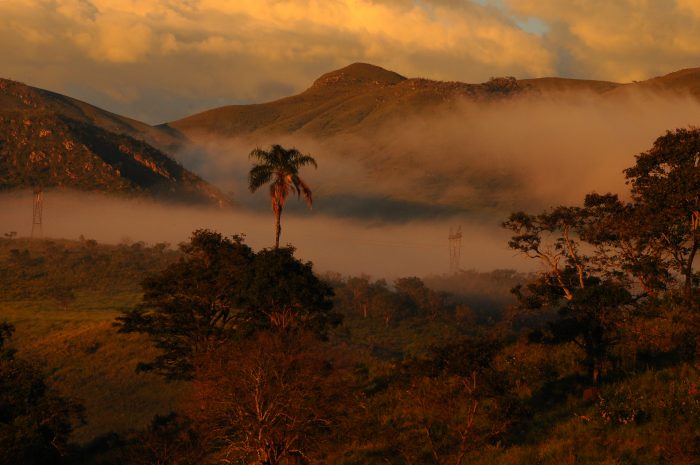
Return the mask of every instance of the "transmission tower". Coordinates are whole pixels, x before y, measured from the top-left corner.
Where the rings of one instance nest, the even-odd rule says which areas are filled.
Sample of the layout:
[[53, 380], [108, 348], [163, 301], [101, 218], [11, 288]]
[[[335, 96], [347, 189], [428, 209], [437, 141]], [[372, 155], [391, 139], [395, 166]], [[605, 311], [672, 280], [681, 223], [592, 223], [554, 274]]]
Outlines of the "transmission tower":
[[35, 187], [33, 191], [33, 218], [31, 234], [31, 238], [38, 237], [43, 237], [42, 217], [43, 219], [43, 193], [41, 187]]
[[459, 271], [460, 267], [461, 245], [462, 234], [460, 225], [455, 230], [450, 226], [450, 231], [448, 236], [449, 244], [450, 272], [454, 273]]

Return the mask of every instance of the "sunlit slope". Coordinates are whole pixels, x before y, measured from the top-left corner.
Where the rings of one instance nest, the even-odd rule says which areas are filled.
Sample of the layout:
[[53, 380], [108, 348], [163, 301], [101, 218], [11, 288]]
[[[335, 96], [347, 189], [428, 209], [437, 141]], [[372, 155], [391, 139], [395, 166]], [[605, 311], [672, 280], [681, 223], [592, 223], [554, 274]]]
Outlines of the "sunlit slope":
[[356, 63], [342, 69], [325, 74], [315, 81], [310, 88], [298, 95], [267, 103], [252, 105], [231, 105], [207, 111], [173, 122], [167, 125], [195, 138], [198, 131], [224, 136], [244, 135], [257, 132], [268, 133], [281, 133], [300, 132], [316, 136], [327, 136], [346, 131], [371, 131], [387, 120], [410, 112], [425, 111], [461, 98], [483, 99], [500, 97], [516, 90], [496, 83], [476, 84], [434, 81], [423, 79], [408, 79], [396, 73], [368, 64]]
[[518, 81], [525, 90], [542, 95], [561, 93], [569, 93], [586, 92], [601, 95], [612, 100], [621, 96], [653, 94], [663, 97], [688, 96], [700, 99], [700, 68], [688, 68], [646, 80], [627, 83], [618, 83], [607, 81], [583, 80], [552, 77], [532, 79], [524, 79]]
[[633, 91], [643, 91], [657, 93], [663, 95], [674, 95], [691, 96], [700, 100], [700, 68], [688, 68], [643, 81], [635, 82], [615, 90], [614, 94]]
[[519, 96], [549, 96], [564, 93], [585, 93], [611, 97], [641, 90], [700, 97], [700, 68], [687, 69], [645, 81], [628, 83], [551, 77], [518, 80], [506, 78], [496, 78], [481, 84], [436, 81], [417, 78], [409, 79], [391, 71], [365, 63], [357, 63], [326, 74], [317, 79], [309, 89], [297, 95], [266, 103], [247, 105], [231, 105], [213, 109], [171, 122], [161, 127], [170, 127], [195, 138], [203, 133], [229, 137], [256, 134], [279, 134], [300, 133], [318, 136], [327, 136], [343, 132], [371, 132], [379, 125], [399, 118], [445, 108], [464, 100], [476, 102], [491, 102]]
[[156, 375], [144, 373], [134, 373], [137, 363], [148, 358], [155, 352], [145, 336], [118, 334], [113, 325], [114, 319], [120, 314], [118, 310], [136, 304], [141, 296], [127, 294], [104, 296], [97, 293], [80, 292], [67, 309], [51, 300], [0, 302], [0, 321], [10, 321], [17, 330], [11, 341], [20, 356], [33, 362], [44, 369], [51, 384], [63, 395], [76, 399], [85, 407], [86, 423], [75, 431], [73, 439], [78, 442], [86, 442], [98, 436], [113, 432], [124, 434], [135, 429], [145, 428], [156, 414], [166, 414], [175, 409], [185, 386], [177, 383], [168, 383]]
[[0, 189], [5, 190], [35, 186], [46, 188], [64, 188], [129, 195], [142, 195], [166, 200], [224, 205], [230, 203], [225, 195], [178, 163], [160, 148], [177, 145], [177, 139], [163, 130], [101, 110], [88, 104], [57, 94], [7, 80], [0, 80]]
[[624, 84], [606, 81], [571, 79], [552, 77], [519, 80], [506, 78], [496, 78], [484, 83], [476, 84], [436, 81], [417, 78], [408, 79], [394, 72], [370, 64], [356, 63], [339, 70], [327, 73], [316, 80], [310, 88], [297, 95], [266, 103], [247, 105], [230, 105], [202, 112], [167, 124], [163, 128], [173, 128], [195, 138], [203, 133], [229, 137], [256, 134], [278, 134], [301, 133], [316, 136], [328, 136], [343, 132], [371, 133], [379, 125], [412, 115], [443, 109], [463, 100], [486, 103], [521, 96], [545, 96], [566, 93], [585, 93], [612, 97], [626, 92], [643, 90], [700, 96], [700, 68], [687, 69], [645, 81]]

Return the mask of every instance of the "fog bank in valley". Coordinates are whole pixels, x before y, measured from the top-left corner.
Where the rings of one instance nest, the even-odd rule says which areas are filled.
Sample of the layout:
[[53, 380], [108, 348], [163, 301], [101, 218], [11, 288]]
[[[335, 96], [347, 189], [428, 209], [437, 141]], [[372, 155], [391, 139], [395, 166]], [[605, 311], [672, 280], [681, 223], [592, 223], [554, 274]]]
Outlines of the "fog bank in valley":
[[659, 95], [645, 92], [603, 96], [586, 93], [563, 93], [544, 96], [532, 95], [489, 103], [462, 102], [409, 117], [390, 120], [378, 127], [360, 125], [358, 130], [320, 138], [299, 131], [290, 135], [276, 136], [254, 133], [245, 137], [224, 140], [206, 136], [196, 137], [198, 145], [179, 154], [183, 163], [236, 197], [239, 202], [255, 209], [265, 208], [264, 197], [251, 197], [246, 189], [246, 175], [250, 165], [247, 155], [255, 146], [266, 148], [275, 143], [295, 147], [314, 156], [319, 163], [319, 170], [307, 169], [303, 172], [317, 194], [318, 208], [328, 214], [394, 222], [430, 216], [429, 212], [441, 216], [457, 213], [501, 215], [515, 209], [540, 209], [557, 203], [577, 203], [589, 191], [626, 193], [622, 170], [633, 164], [635, 155], [650, 148], [656, 138], [668, 130], [700, 124], [700, 103], [692, 97], [674, 94]]
[[[348, 274], [366, 273], [376, 277], [424, 276], [448, 271], [449, 261], [447, 234], [451, 225], [463, 224], [462, 265], [466, 268], [487, 269], [509, 267], [523, 268], [527, 263], [513, 259], [513, 254], [506, 247], [507, 234], [476, 224], [468, 226], [463, 218], [452, 217], [434, 221], [419, 220], [397, 224], [371, 224], [355, 219], [330, 217], [311, 211], [284, 213], [282, 220], [283, 231], [281, 242], [294, 244], [299, 257], [312, 261], [318, 271], [332, 271]], [[102, 195], [49, 191], [44, 194], [43, 231], [45, 237], [76, 239], [83, 237], [109, 243], [143, 241], [148, 243], [165, 242], [175, 245], [188, 239], [193, 230], [201, 228], [213, 229], [225, 235], [244, 234], [246, 243], [257, 249], [273, 246], [274, 238], [274, 219], [271, 211], [256, 212], [239, 208], [227, 211], [200, 207], [189, 207], [138, 200], [119, 199]], [[26, 192], [0, 195], [0, 233], [15, 231], [21, 236], [29, 236], [32, 224], [32, 193]]]
[[[318, 270], [352, 274], [367, 273], [376, 277], [422, 276], [449, 271], [448, 234], [451, 227], [463, 227], [461, 268], [487, 271], [499, 268], [533, 269], [535, 264], [507, 249], [508, 234], [499, 225], [514, 210], [538, 211], [554, 205], [580, 203], [584, 195], [590, 191], [628, 193], [622, 170], [633, 164], [635, 155], [650, 148], [655, 138], [674, 128], [700, 125], [700, 102], [680, 95], [633, 94], [604, 97], [588, 94], [565, 93], [547, 97], [530, 96], [494, 103], [460, 103], [422, 115], [392, 120], [378, 127], [366, 127], [322, 138], [301, 132], [279, 137], [259, 134], [233, 139], [197, 138], [196, 144], [177, 154], [182, 163], [233, 196], [237, 206], [229, 211], [114, 198], [93, 194], [46, 192], [43, 229], [46, 237], [76, 238], [82, 236], [106, 242], [135, 241], [178, 243], [187, 239], [193, 230], [206, 227], [227, 234], [246, 234], [246, 242], [257, 249], [273, 244], [273, 219], [266, 187], [253, 195], [247, 190], [248, 154], [255, 146], [266, 148], [275, 143], [295, 147], [317, 158], [318, 170], [306, 166], [301, 174], [314, 191], [313, 210], [290, 196], [283, 217], [282, 243], [294, 244], [300, 257], [314, 262]], [[14, 231], [27, 236], [31, 229], [31, 192], [0, 195], [0, 233]]]
[[[258, 133], [233, 139], [197, 137], [198, 146], [179, 153], [183, 163], [232, 194], [241, 206], [261, 214], [269, 211], [269, 201], [264, 191], [252, 196], [247, 190], [248, 154], [253, 147], [268, 148], [273, 142], [295, 147], [317, 158], [319, 170], [305, 168], [301, 176], [311, 184], [316, 198], [313, 213], [302, 213], [303, 203], [292, 201], [289, 208], [300, 217], [288, 222], [285, 239], [301, 245], [306, 237], [319, 256], [317, 262], [341, 270], [348, 263], [362, 263], [351, 268], [373, 273], [386, 273], [393, 264], [406, 263], [400, 274], [423, 274], [446, 271], [448, 227], [461, 225], [464, 230], [462, 267], [489, 270], [503, 267], [530, 269], [536, 265], [506, 249], [507, 234], [499, 225], [514, 210], [536, 211], [560, 204], [578, 204], [588, 192], [616, 192], [624, 198], [629, 194], [622, 170], [634, 164], [634, 156], [649, 149], [656, 138], [668, 130], [700, 124], [700, 103], [693, 97], [675, 94], [627, 93], [611, 96], [566, 92], [546, 96], [532, 95], [490, 103], [461, 102], [426, 114], [388, 121], [383, 125], [320, 138], [302, 132], [276, 137]], [[329, 246], [321, 252], [320, 243]]]

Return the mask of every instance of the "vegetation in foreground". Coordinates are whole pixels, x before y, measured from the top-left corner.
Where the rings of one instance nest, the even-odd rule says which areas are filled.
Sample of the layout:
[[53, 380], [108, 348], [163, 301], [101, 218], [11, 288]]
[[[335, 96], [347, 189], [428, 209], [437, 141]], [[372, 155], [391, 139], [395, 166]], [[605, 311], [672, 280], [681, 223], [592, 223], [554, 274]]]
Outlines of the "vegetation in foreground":
[[[210, 231], [197, 231], [178, 253], [144, 268], [142, 295], [117, 314], [119, 334], [143, 335], [156, 349], [139, 357], [142, 368], [187, 387], [174, 401], [173, 413], [156, 416], [148, 427], [101, 437], [81, 446], [68, 444], [69, 432], [82, 421], [77, 400], [64, 397], [60, 380], [46, 384], [45, 375], [28, 361], [27, 377], [47, 389], [31, 390], [8, 368], [23, 358], [22, 349], [4, 356], [0, 377], [0, 444], [23, 463], [236, 464], [450, 464], [694, 464], [700, 455], [700, 321], [696, 302], [700, 277], [693, 267], [700, 242], [700, 167], [700, 130], [669, 131], [626, 172], [632, 191], [629, 203], [611, 194], [587, 196], [582, 206], [559, 206], [539, 214], [515, 213], [503, 224], [513, 232], [510, 247], [546, 265], [542, 274], [528, 277], [506, 272], [492, 272], [490, 283], [524, 280], [514, 289], [515, 303], [505, 307], [503, 297], [476, 296], [467, 285], [461, 294], [436, 290], [455, 287], [455, 277], [422, 279], [410, 276], [390, 283], [365, 277], [315, 276], [311, 264], [297, 259], [291, 247], [253, 251], [238, 237], [227, 238]], [[59, 407], [50, 424], [29, 420], [45, 414], [19, 408], [38, 392]], [[37, 456], [10, 447], [19, 436], [38, 438]], [[17, 287], [36, 285], [41, 276], [11, 273]], [[5, 355], [11, 328], [5, 324], [2, 335]], [[27, 254], [20, 249], [3, 257], [15, 257]], [[62, 304], [68, 311], [79, 299]]]

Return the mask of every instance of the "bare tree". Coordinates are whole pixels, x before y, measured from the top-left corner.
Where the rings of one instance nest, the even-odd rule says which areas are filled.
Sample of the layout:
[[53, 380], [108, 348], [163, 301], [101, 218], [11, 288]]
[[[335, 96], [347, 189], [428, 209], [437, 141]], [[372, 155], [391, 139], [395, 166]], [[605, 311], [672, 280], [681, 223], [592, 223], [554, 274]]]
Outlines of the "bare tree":
[[204, 440], [214, 452], [213, 459], [221, 463], [255, 463], [261, 465], [273, 465], [291, 463], [308, 463], [312, 458], [320, 455], [324, 444], [341, 430], [342, 421], [352, 389], [348, 389], [348, 374], [329, 358], [329, 349], [312, 336], [278, 331], [260, 333], [252, 340], [226, 344], [200, 360], [195, 380], [195, 392], [192, 410]]

